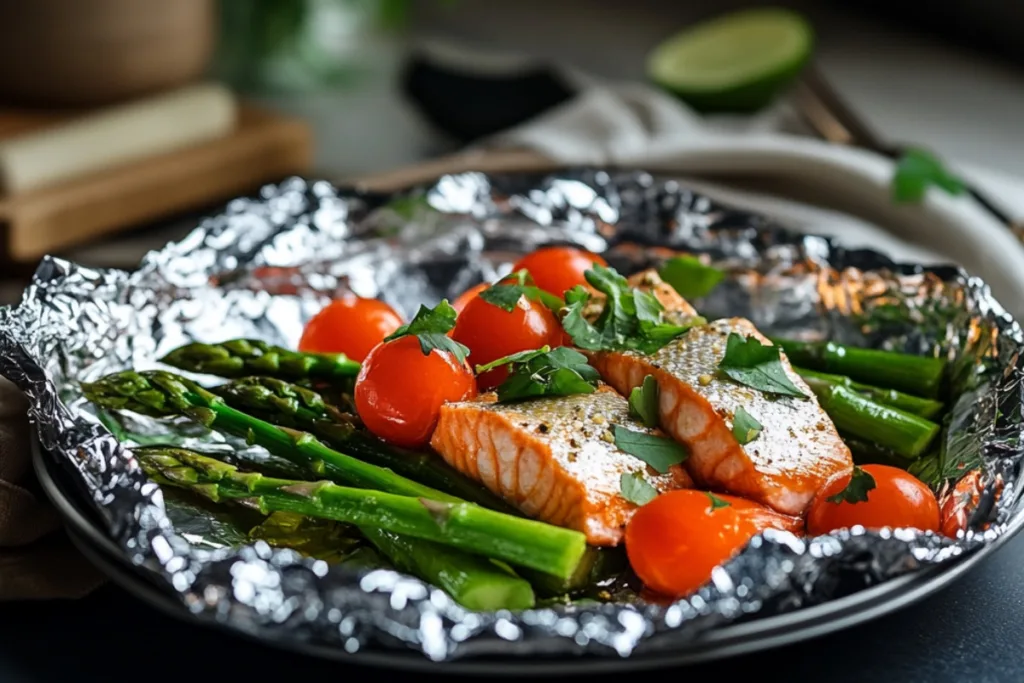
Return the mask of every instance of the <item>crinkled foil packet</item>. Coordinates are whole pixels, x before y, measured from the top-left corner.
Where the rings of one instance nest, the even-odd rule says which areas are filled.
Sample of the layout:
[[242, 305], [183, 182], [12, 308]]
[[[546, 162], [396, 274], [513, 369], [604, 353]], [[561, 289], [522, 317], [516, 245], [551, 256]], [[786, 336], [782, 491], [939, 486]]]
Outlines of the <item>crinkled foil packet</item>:
[[[321, 646], [347, 652], [412, 652], [438, 662], [487, 656], [593, 656], [619, 658], [681, 648], [711, 628], [813, 606], [930, 565], [950, 563], [1017, 529], [1022, 517], [1017, 484], [1022, 451], [1021, 329], [992, 298], [985, 284], [955, 268], [934, 269], [895, 264], [876, 252], [843, 250], [826, 238], [792, 233], [755, 214], [726, 208], [672, 180], [641, 173], [582, 170], [551, 175], [451, 174], [426, 187], [396, 194], [373, 194], [295, 178], [263, 189], [257, 196], [233, 201], [180, 242], [147, 255], [136, 272], [91, 269], [50, 257], [42, 262], [19, 307], [0, 310], [0, 371], [27, 393], [42, 445], [79, 483], [125, 556], [179, 599], [184, 610], [269, 641]], [[421, 303], [431, 304], [506, 273], [520, 253], [556, 241], [605, 252], [612, 265], [626, 273], [656, 263], [674, 250], [702, 254], [729, 272], [725, 281], [696, 306], [708, 317], [745, 316], [766, 333], [941, 355], [951, 359], [954, 408], [943, 438], [947, 454], [980, 463], [985, 491], [966, 532], [958, 540], [905, 530], [874, 534], [858, 530], [804, 540], [783, 532], [766, 532], [721, 569], [700, 593], [670, 606], [652, 604], [565, 606], [514, 613], [470, 613], [419, 580], [388, 570], [357, 571], [258, 543], [213, 542], [217, 524], [171, 512], [159, 487], [146, 478], [124, 445], [82, 396], [76, 383], [122, 369], [160, 367], [155, 360], [182, 343], [252, 337], [294, 347], [305, 322], [339, 289], [383, 298], [409, 317]], [[234, 449], [240, 444], [176, 423], [139, 422], [132, 433], [170, 431], [184, 444]]]

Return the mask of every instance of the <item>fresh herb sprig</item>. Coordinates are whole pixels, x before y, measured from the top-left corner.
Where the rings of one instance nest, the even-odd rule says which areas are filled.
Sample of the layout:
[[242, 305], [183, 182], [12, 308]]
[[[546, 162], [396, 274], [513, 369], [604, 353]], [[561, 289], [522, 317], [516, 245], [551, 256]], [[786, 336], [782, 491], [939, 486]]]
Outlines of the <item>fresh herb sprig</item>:
[[850, 480], [845, 488], [836, 494], [827, 498], [828, 502], [839, 504], [845, 502], [853, 504], [868, 501], [868, 493], [876, 487], [876, 483], [872, 475], [855, 465]]
[[721, 372], [735, 381], [766, 393], [808, 399], [807, 395], [798, 388], [789, 378], [781, 362], [780, 350], [778, 346], [764, 345], [758, 339], [741, 335], [734, 332], [728, 335], [725, 353], [718, 366]]
[[538, 302], [557, 313], [564, 306], [564, 302], [561, 298], [543, 290], [536, 286], [532, 278], [526, 270], [520, 270], [515, 272], [493, 285], [482, 291], [479, 295], [483, 300], [507, 312], [512, 312], [522, 297]]
[[648, 355], [655, 352], [694, 326], [706, 322], [701, 318], [696, 318], [687, 325], [676, 325], [666, 322], [662, 305], [651, 293], [629, 287], [628, 281], [614, 269], [596, 264], [583, 274], [588, 283], [597, 291], [605, 295], [604, 307], [593, 324], [583, 315], [592, 294], [584, 287], [578, 286], [565, 293], [567, 311], [562, 321], [563, 327], [578, 348], [594, 351], [634, 350]]
[[967, 188], [963, 180], [949, 171], [938, 158], [925, 150], [912, 148], [906, 150], [898, 159], [892, 180], [893, 199], [900, 203], [910, 203], [921, 202], [929, 186], [934, 186], [953, 196], [965, 194]]
[[568, 347], [558, 347], [553, 350], [546, 346], [540, 349], [516, 353], [475, 368], [478, 374], [508, 365], [511, 369], [508, 376], [496, 389], [499, 403], [545, 396], [564, 396], [594, 393], [600, 377], [598, 372], [588, 364], [585, 356]]
[[697, 299], [708, 295], [725, 278], [725, 272], [717, 268], [705, 264], [696, 256], [685, 255], [671, 258], [664, 263], [659, 270], [659, 277], [670, 285], [683, 297], [689, 299]]
[[629, 411], [631, 415], [638, 418], [649, 428], [657, 427], [659, 420], [659, 387], [653, 375], [647, 375], [640, 386], [633, 388], [628, 399]]
[[740, 445], [745, 445], [751, 442], [757, 438], [762, 430], [763, 426], [741, 406], [734, 412], [732, 433]]
[[424, 355], [429, 355], [432, 350], [436, 350], [451, 353], [461, 364], [469, 354], [469, 349], [465, 346], [448, 337], [447, 333], [454, 328], [457, 313], [447, 300], [443, 300], [432, 309], [422, 305], [411, 322], [398, 328], [395, 332], [384, 339], [384, 341], [391, 341], [407, 336], [413, 336], [417, 338]]
[[644, 478], [642, 474], [633, 472], [631, 473], [624, 473], [620, 475], [620, 493], [626, 500], [640, 506], [644, 505], [654, 499], [658, 494], [657, 489]]
[[621, 450], [645, 462], [661, 475], [668, 472], [669, 468], [685, 461], [689, 455], [688, 451], [680, 444], [669, 438], [635, 431], [619, 425], [613, 425], [614, 444]]

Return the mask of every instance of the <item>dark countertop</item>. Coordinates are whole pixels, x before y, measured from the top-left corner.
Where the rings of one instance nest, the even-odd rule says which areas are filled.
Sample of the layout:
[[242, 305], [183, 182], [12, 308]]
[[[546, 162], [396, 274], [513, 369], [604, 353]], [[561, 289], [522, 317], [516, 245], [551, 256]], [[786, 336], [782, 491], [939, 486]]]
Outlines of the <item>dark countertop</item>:
[[[1024, 619], [1022, 615], [1024, 592], [1020, 567], [1024, 565], [1024, 535], [1015, 539], [947, 589], [918, 604], [867, 624], [801, 644], [706, 665], [641, 674], [644, 678], [703, 681], [719, 681], [749, 674], [748, 680], [772, 680], [779, 674], [789, 683], [824, 680], [829, 683], [1014, 682], [1024, 681]], [[77, 602], [13, 603], [0, 605], [0, 681], [7, 683], [38, 683], [72, 679], [79, 683], [139, 683], [159, 672], [159, 680], [198, 681], [261, 681], [292, 680], [299, 671], [305, 680], [348, 680], [348, 675], [375, 676], [384, 672], [293, 656], [229, 635], [185, 625], [161, 614], [110, 584], [88, 598]], [[388, 680], [424, 680], [424, 674], [386, 673]], [[118, 664], [112, 663], [114, 652], [124, 653]]]

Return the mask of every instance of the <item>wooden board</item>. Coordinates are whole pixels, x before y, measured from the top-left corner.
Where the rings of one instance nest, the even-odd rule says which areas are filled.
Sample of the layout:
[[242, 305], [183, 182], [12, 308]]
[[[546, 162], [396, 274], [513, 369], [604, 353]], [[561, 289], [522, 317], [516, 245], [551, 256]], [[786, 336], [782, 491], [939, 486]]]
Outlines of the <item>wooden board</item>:
[[[238, 129], [226, 137], [175, 152], [159, 155], [50, 187], [0, 198], [0, 263], [32, 263], [48, 253], [67, 248], [143, 224], [160, 220], [249, 192], [261, 184], [309, 172], [312, 160], [312, 134], [306, 122], [246, 105], [240, 108]], [[59, 119], [51, 115], [29, 117], [0, 114], [0, 137], [50, 124]]]

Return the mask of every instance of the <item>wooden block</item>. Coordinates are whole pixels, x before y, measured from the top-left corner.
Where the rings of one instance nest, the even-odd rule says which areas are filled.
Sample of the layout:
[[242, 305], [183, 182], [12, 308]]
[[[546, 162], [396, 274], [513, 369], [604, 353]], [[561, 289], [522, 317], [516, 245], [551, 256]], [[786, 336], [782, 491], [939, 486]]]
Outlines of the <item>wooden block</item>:
[[[150, 158], [49, 187], [0, 199], [0, 212], [2, 261], [17, 263], [34, 262], [46, 254], [142, 224], [153, 222], [250, 192], [262, 184], [309, 172], [312, 159], [312, 134], [306, 122], [249, 106], [241, 107], [238, 129], [224, 138]], [[54, 117], [0, 116], [0, 136], [14, 134], [53, 121]]]

